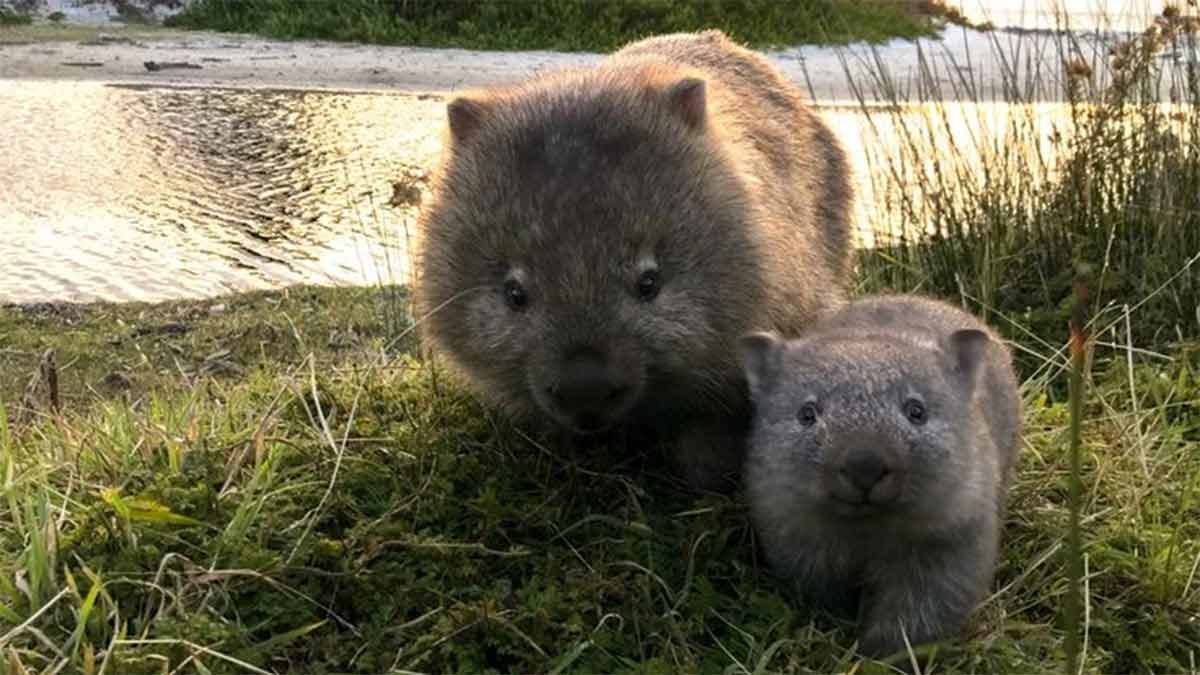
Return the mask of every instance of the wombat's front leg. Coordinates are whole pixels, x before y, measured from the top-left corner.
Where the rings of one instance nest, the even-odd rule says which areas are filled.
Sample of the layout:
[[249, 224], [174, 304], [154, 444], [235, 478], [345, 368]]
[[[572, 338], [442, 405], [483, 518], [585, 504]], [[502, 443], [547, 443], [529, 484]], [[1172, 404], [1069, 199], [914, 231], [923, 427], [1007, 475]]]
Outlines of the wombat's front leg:
[[744, 453], [745, 435], [730, 424], [716, 421], [697, 421], [685, 426], [671, 447], [672, 461], [693, 490], [729, 493], [735, 488], [741, 472], [741, 466]]
[[859, 619], [860, 627], [859, 652], [868, 657], [881, 658], [905, 651], [905, 636], [914, 648], [921, 644], [953, 637], [962, 629], [967, 618], [986, 594], [995, 557], [995, 548], [979, 538], [965, 546], [919, 557], [886, 567], [873, 576], [879, 580], [876, 585], [865, 588], [861, 597]]

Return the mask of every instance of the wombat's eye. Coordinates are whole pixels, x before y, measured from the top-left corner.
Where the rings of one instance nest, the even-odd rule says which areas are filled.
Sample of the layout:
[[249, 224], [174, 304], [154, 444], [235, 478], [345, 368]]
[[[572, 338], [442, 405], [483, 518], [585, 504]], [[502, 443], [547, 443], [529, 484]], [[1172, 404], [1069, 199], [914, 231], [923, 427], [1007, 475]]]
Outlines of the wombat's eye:
[[529, 301], [525, 290], [518, 281], [511, 279], [505, 282], [504, 289], [505, 300], [510, 309], [517, 311], [523, 310]]
[[819, 412], [819, 408], [815, 402], [807, 402], [801, 406], [797, 416], [798, 420], [802, 426], [808, 427], [813, 425], [817, 420]]
[[915, 399], [908, 399], [904, 404], [904, 411], [906, 416], [911, 423], [915, 425], [923, 425], [927, 420], [927, 412], [925, 406], [919, 401]]
[[659, 274], [657, 270], [645, 270], [640, 276], [637, 283], [637, 292], [639, 299], [645, 302], [652, 301], [658, 294], [661, 286]]

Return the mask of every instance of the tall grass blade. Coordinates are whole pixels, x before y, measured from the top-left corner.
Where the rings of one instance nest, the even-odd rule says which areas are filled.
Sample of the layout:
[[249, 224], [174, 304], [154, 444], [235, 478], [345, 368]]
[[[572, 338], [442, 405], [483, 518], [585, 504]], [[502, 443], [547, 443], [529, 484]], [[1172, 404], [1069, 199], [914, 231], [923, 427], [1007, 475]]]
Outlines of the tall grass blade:
[[1074, 305], [1069, 325], [1071, 366], [1069, 393], [1070, 415], [1069, 440], [1069, 496], [1070, 518], [1068, 525], [1066, 553], [1069, 585], [1064, 608], [1066, 631], [1064, 647], [1066, 652], [1066, 675], [1077, 675], [1080, 671], [1080, 644], [1082, 628], [1082, 603], [1083, 561], [1081, 538], [1081, 511], [1083, 501], [1081, 455], [1081, 437], [1085, 380], [1084, 375], [1087, 359], [1088, 291], [1085, 280], [1079, 279], [1074, 286]]

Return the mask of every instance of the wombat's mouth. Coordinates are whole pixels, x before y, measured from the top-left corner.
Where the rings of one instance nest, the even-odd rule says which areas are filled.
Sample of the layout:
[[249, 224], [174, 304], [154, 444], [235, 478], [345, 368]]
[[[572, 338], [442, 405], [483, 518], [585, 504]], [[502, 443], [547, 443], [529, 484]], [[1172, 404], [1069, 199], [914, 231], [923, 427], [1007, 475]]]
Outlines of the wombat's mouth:
[[861, 500], [852, 500], [830, 493], [826, 498], [826, 506], [829, 511], [840, 518], [855, 519], [882, 518], [900, 507], [894, 500], [871, 501]]
[[615, 428], [615, 424], [606, 424], [592, 427], [572, 426], [568, 427], [573, 433], [584, 436], [593, 436], [603, 434]]
[[616, 425], [616, 421], [605, 419], [599, 416], [578, 415], [575, 420], [567, 425], [569, 429], [575, 433], [582, 435], [591, 435], [600, 434], [613, 429]]
[[856, 519], [873, 517], [879, 515], [883, 512], [883, 505], [865, 501], [853, 501], [844, 499], [836, 495], [831, 494], [828, 501], [831, 511], [840, 517]]
[[563, 428], [575, 434], [583, 436], [595, 436], [610, 432], [622, 426], [626, 421], [627, 415], [624, 409], [612, 411], [583, 411], [567, 414], [562, 411], [544, 407], [546, 413]]
[[538, 405], [558, 426], [577, 435], [597, 435], [613, 430], [623, 423], [625, 416], [625, 409], [607, 410], [565, 410], [549, 401], [537, 400]]
[[564, 415], [561, 411], [547, 411], [561, 426], [575, 434], [583, 436], [594, 436], [608, 433], [622, 426], [626, 420], [626, 416], [620, 411], [605, 412], [597, 411], [583, 411], [568, 415]]

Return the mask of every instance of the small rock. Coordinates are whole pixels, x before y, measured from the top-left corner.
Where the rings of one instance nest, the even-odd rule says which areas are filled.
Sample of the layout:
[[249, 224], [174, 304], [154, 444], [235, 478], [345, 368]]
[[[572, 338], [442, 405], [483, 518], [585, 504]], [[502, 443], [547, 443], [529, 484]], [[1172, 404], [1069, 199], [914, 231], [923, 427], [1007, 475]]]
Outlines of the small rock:
[[132, 382], [128, 377], [121, 373], [114, 371], [105, 376], [100, 383], [104, 386], [112, 389], [129, 390], [132, 386]]
[[203, 66], [187, 62], [165, 62], [145, 61], [144, 66], [148, 71], [155, 72], [168, 69], [201, 69]]
[[227, 310], [226, 304], [214, 304], [208, 308], [208, 312], [210, 316], [219, 316], [224, 314]]

